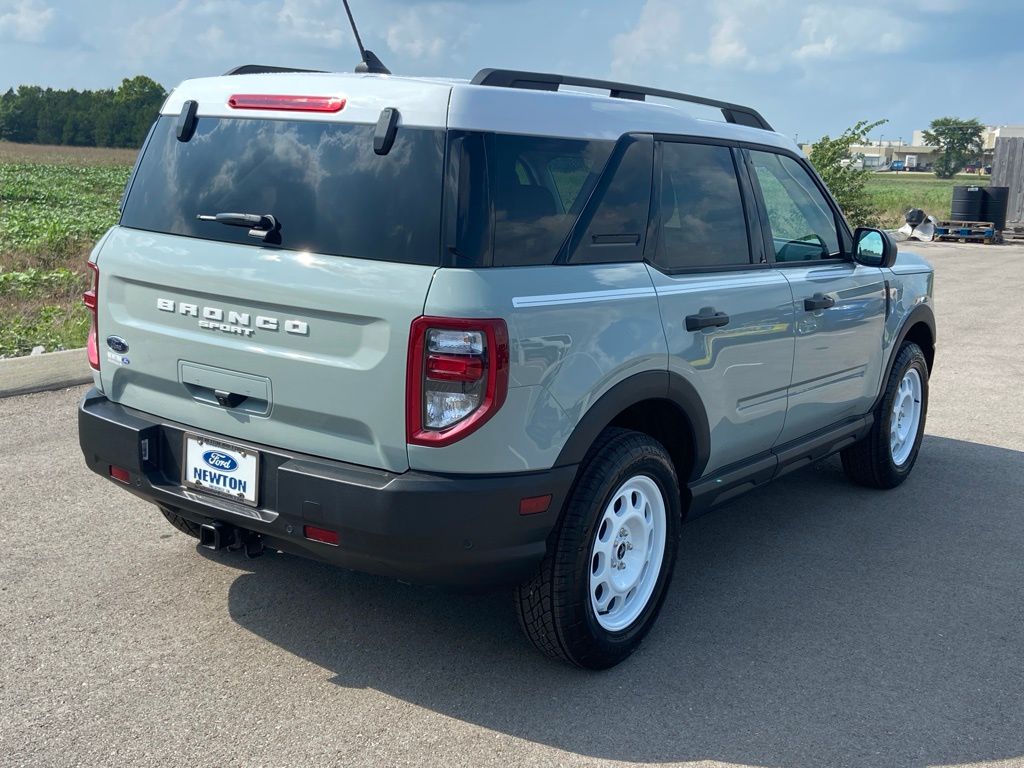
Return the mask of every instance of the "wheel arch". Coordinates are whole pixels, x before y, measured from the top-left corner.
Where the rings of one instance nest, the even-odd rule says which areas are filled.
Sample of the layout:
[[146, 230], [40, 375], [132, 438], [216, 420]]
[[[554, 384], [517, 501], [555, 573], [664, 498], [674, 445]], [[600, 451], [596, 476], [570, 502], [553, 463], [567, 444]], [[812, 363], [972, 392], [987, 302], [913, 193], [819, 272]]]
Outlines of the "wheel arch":
[[695, 387], [682, 376], [668, 371], [651, 371], [633, 375], [615, 385], [599, 398], [580, 419], [556, 460], [555, 466], [581, 463], [599, 435], [607, 428], [614, 426], [637, 430], [650, 435], [664, 445], [675, 465], [681, 489], [702, 474], [710, 456], [710, 431], [706, 412]]
[[884, 395], [885, 387], [900, 349], [905, 341], [911, 341], [921, 348], [927, 363], [929, 378], [933, 369], [935, 353], [936, 327], [934, 313], [930, 306], [925, 304], [919, 304], [907, 315], [891, 348], [880, 384], [880, 389], [872, 409], [877, 407]]

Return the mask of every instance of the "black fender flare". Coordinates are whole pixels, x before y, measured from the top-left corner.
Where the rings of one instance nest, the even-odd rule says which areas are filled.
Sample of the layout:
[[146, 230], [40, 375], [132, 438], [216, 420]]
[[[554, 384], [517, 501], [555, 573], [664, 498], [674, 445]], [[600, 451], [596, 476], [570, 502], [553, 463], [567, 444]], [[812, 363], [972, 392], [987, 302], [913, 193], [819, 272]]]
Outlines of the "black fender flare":
[[[934, 346], [936, 338], [936, 324], [934, 312], [929, 304], [918, 304], [908, 314], [902, 324], [890, 351], [880, 384], [879, 392], [872, 406], [872, 411], [876, 410], [884, 395], [886, 383], [890, 375], [900, 348], [912, 328], [922, 322], [929, 330], [932, 340], [933, 348], [930, 352], [929, 360], [934, 360]], [[929, 377], [931, 374], [933, 365], [929, 365]], [[930, 350], [925, 350], [927, 354]]]
[[689, 423], [692, 435], [693, 463], [690, 480], [701, 477], [709, 459], [711, 442], [708, 418], [702, 400], [693, 385], [682, 376], [668, 370], [639, 372], [619, 382], [602, 395], [585, 413], [564, 445], [554, 465], [561, 466], [581, 463], [597, 437], [617, 416], [629, 407], [648, 400], [665, 400], [676, 406]]

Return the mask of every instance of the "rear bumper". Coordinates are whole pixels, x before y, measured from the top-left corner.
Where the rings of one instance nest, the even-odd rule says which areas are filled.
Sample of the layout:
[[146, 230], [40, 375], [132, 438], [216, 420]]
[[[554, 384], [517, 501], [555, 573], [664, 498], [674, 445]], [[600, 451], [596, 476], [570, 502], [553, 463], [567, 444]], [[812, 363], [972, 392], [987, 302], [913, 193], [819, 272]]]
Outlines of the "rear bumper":
[[[111, 464], [130, 471], [130, 484], [115, 483], [148, 501], [173, 509], [195, 523], [218, 521], [263, 535], [267, 546], [357, 570], [418, 582], [467, 587], [518, 583], [529, 577], [546, 551], [546, 542], [573, 481], [576, 466], [561, 467], [542, 472], [490, 476], [429, 474], [412, 471], [399, 474], [287, 452], [269, 446], [251, 445], [261, 452], [258, 509], [188, 489], [181, 484], [183, 432], [202, 432], [118, 405], [93, 389], [86, 394], [79, 408], [79, 439], [86, 463], [94, 472], [109, 478]], [[340, 544], [336, 547], [303, 538], [304, 524], [338, 531]], [[526, 516], [518, 514], [521, 498], [552, 494], [548, 511]]]

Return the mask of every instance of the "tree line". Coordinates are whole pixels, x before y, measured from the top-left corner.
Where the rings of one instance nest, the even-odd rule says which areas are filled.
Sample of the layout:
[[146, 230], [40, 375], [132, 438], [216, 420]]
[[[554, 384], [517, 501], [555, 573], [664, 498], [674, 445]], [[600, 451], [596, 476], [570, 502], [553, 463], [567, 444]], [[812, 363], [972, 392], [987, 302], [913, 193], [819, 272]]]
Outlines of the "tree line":
[[22, 86], [10, 89], [0, 97], [0, 140], [35, 144], [137, 148], [141, 145], [167, 94], [162, 85], [143, 75], [124, 79], [117, 89], [89, 90], [58, 90], [36, 86]]

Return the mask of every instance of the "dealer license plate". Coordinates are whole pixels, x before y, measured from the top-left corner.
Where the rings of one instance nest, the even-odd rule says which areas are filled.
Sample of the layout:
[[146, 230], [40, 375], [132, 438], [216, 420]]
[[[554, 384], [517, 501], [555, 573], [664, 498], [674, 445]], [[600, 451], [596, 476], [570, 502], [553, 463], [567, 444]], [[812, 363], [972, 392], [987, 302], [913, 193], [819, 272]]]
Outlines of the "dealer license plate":
[[185, 435], [185, 462], [183, 482], [186, 486], [229, 498], [253, 506], [257, 504], [259, 453], [250, 449], [194, 435]]

